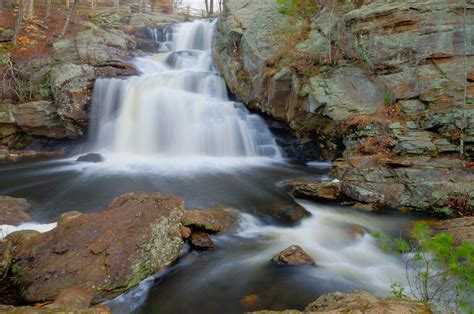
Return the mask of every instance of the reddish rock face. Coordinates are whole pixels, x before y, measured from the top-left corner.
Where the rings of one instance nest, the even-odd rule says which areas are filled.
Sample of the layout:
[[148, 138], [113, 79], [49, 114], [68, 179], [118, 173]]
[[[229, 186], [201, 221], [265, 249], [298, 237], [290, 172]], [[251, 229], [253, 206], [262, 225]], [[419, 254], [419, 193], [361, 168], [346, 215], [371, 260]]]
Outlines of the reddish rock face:
[[272, 258], [272, 262], [278, 265], [290, 265], [294, 266], [299, 265], [308, 265], [315, 266], [316, 264], [313, 258], [306, 253], [299, 245], [293, 245], [282, 251], [277, 255]]
[[0, 225], [4, 224], [17, 226], [23, 222], [27, 222], [33, 220], [25, 211], [30, 210], [31, 206], [25, 199], [19, 198], [15, 198], [7, 196], [0, 196]]
[[186, 211], [182, 220], [183, 225], [193, 229], [198, 229], [212, 233], [225, 232], [232, 232], [237, 228], [239, 211], [224, 205], [220, 205], [215, 207], [204, 210], [196, 210]]
[[16, 263], [11, 267], [17, 270], [16, 283], [25, 301], [36, 302], [55, 299], [61, 290], [72, 287], [80, 288], [93, 297], [92, 302], [97, 303], [114, 297], [138, 284], [142, 280], [165, 268], [176, 260], [183, 244], [180, 229], [183, 212], [183, 200], [174, 196], [157, 193], [127, 193], [113, 200], [106, 209], [96, 214], [80, 215], [71, 220], [63, 220], [56, 229], [38, 236], [25, 243], [15, 254]]
[[213, 249], [216, 247], [215, 246], [209, 234], [201, 231], [193, 231], [190, 236], [190, 242], [193, 247], [199, 249]]

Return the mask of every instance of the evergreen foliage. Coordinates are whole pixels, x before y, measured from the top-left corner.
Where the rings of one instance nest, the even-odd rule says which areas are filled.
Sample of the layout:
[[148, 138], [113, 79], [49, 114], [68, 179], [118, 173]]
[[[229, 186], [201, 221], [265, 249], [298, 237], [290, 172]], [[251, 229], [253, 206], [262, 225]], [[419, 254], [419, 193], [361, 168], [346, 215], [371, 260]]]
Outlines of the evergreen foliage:
[[393, 239], [378, 232], [374, 233], [384, 251], [397, 255], [404, 263], [406, 267], [406, 277], [408, 284], [408, 289], [398, 282], [391, 283], [392, 293], [395, 297], [405, 299], [414, 299], [420, 301], [464, 311], [468, 313], [473, 313], [472, 305], [474, 292], [474, 244], [468, 241], [456, 242], [450, 233], [437, 233], [433, 235], [428, 225], [424, 222], [419, 222], [414, 225], [410, 239], [397, 238]]

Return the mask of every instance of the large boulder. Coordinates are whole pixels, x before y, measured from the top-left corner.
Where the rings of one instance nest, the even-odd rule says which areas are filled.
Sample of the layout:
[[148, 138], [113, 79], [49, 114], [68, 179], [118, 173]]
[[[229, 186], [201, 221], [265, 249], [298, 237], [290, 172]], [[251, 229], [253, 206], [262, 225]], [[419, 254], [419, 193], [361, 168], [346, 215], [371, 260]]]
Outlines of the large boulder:
[[65, 220], [51, 231], [37, 236], [24, 244], [15, 254], [15, 262], [12, 266], [16, 271], [15, 283], [25, 302], [37, 302], [55, 299], [61, 290], [72, 287], [80, 288], [92, 296], [92, 302], [97, 303], [110, 299], [137, 285], [144, 279], [162, 270], [176, 260], [183, 244], [180, 229], [183, 212], [183, 200], [174, 196], [157, 193], [129, 193], [116, 198], [102, 212], [86, 215], [79, 215], [70, 220]]
[[57, 112], [60, 117], [64, 121], [64, 125], [70, 137], [79, 137], [83, 135], [84, 130], [88, 123], [88, 105], [92, 97], [92, 90], [95, 78], [94, 67], [87, 65], [78, 65], [71, 63], [65, 63], [53, 66], [51, 73], [51, 86], [56, 105], [58, 109]]
[[342, 192], [342, 185], [340, 181], [315, 180], [311, 179], [295, 179], [293, 180], [289, 180], [282, 182], [282, 186], [287, 189], [291, 196], [298, 198], [318, 199], [325, 200], [335, 201], [339, 201], [344, 199]]
[[300, 246], [296, 245], [292, 245], [279, 253], [273, 257], [271, 261], [275, 264], [280, 265], [286, 265], [290, 266], [305, 265], [315, 266], [316, 264], [313, 258], [306, 253]]
[[226, 233], [235, 231], [238, 226], [239, 219], [239, 213], [236, 209], [223, 205], [219, 205], [217, 206], [203, 210], [190, 210], [185, 212], [182, 221], [183, 225], [192, 229], [205, 231], [211, 233], [225, 232]]
[[45, 136], [51, 138], [63, 138], [67, 136], [67, 132], [62, 123], [60, 117], [57, 112], [57, 108], [54, 102], [48, 101], [38, 101], [36, 102], [26, 103], [13, 106], [12, 112], [15, 122], [15, 124], [25, 132], [31, 135], [38, 136]]
[[0, 225], [12, 225], [16, 226], [24, 222], [27, 222], [33, 220], [28, 213], [24, 212], [31, 209], [31, 205], [25, 199], [19, 198], [15, 198], [7, 196], [0, 196]]
[[[459, 151], [460, 135], [463, 131], [467, 153], [474, 157], [474, 111], [471, 106], [474, 102], [472, 71], [468, 72], [466, 82], [464, 72], [474, 66], [474, 47], [463, 44], [472, 41], [474, 13], [473, 7], [468, 5], [465, 19], [458, 18], [464, 9], [464, 3], [423, 1], [419, 2], [395, 1], [340, 1], [333, 7], [321, 2], [321, 10], [305, 21], [281, 13], [276, 1], [249, 1], [228, 0], [226, 4], [227, 14], [219, 20], [213, 43], [213, 58], [229, 87], [243, 102], [287, 123], [297, 133], [311, 142], [316, 141], [331, 159], [339, 156], [342, 142], [345, 147], [344, 156], [351, 157], [364, 154], [392, 153], [396, 155], [424, 155], [453, 154]], [[376, 147], [374, 136], [383, 136], [387, 147]], [[463, 100], [465, 83], [468, 94]], [[465, 102], [466, 106], [459, 108]]]
[[407, 301], [396, 299], [386, 299], [378, 298], [364, 291], [355, 291], [351, 293], [334, 292], [322, 296], [305, 308], [304, 312], [325, 313], [365, 313], [369, 314], [388, 313], [431, 313], [430, 307], [427, 303], [411, 301]]
[[427, 303], [389, 298], [379, 298], [363, 291], [355, 291], [350, 293], [335, 292], [323, 295], [315, 301], [307, 306], [303, 311], [292, 310], [280, 311], [267, 311], [249, 312], [246, 314], [300, 314], [304, 313], [323, 314], [332, 314], [355, 313], [373, 314], [392, 313], [421, 314], [432, 313], [430, 306]]
[[474, 173], [464, 166], [464, 162], [450, 158], [410, 157], [398, 157], [375, 161], [369, 157], [347, 159], [340, 159], [333, 163], [332, 176], [337, 180], [329, 181], [317, 179], [300, 179], [283, 181], [283, 185], [292, 196], [315, 200], [319, 200], [356, 203], [355, 209], [372, 210], [379, 206], [384, 206], [401, 209], [412, 209], [430, 212], [443, 212], [450, 211], [454, 215], [460, 213], [472, 211], [474, 207], [474, 186], [470, 183], [474, 182]]

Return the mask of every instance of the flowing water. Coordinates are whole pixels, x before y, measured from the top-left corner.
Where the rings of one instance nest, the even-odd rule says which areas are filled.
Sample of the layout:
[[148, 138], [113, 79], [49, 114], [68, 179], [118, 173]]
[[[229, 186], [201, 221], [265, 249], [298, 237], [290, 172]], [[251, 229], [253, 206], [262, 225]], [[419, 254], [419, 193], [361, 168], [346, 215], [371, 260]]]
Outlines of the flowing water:
[[[149, 31], [163, 44], [156, 55], [134, 60], [143, 75], [126, 79], [98, 79], [94, 89], [90, 135], [91, 151], [97, 151], [105, 156], [105, 162], [93, 164], [75, 162], [75, 158], [0, 165], [0, 187], [0, 194], [29, 198], [38, 209], [31, 213], [37, 223], [53, 223], [61, 213], [73, 210], [92, 212], [102, 209], [114, 197], [129, 191], [160, 191], [185, 197], [187, 208], [204, 208], [224, 203], [241, 211], [241, 225], [238, 234], [212, 237], [218, 247], [215, 251], [197, 252], [185, 247], [179, 260], [172, 268], [145, 281], [139, 287], [109, 303], [116, 313], [239, 313], [243, 311], [267, 309], [280, 310], [290, 308], [300, 309], [325, 292], [364, 289], [380, 295], [388, 294], [391, 281], [404, 281], [403, 269], [394, 258], [380, 251], [370, 233], [377, 230], [396, 235], [413, 219], [410, 215], [384, 211], [375, 214], [360, 212], [347, 207], [317, 204], [301, 200], [295, 200], [313, 215], [296, 225], [273, 218], [271, 211], [275, 204], [295, 204], [277, 183], [283, 180], [301, 177], [327, 178], [329, 164], [315, 161], [306, 166], [296, 165], [284, 159], [269, 129], [258, 115], [251, 114], [240, 104], [229, 100], [225, 84], [212, 65], [210, 54], [213, 22], [197, 21]], [[292, 244], [299, 244], [317, 261], [318, 267], [275, 267], [268, 262], [273, 255]], [[41, 225], [43, 231], [55, 225]]]

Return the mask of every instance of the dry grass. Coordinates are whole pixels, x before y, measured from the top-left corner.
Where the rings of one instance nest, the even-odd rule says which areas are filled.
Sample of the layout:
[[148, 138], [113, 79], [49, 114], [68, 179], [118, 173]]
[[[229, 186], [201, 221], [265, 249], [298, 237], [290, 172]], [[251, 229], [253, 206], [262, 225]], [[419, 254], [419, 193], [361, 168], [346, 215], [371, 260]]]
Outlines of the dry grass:
[[473, 216], [474, 212], [474, 208], [471, 206], [470, 201], [470, 196], [466, 194], [462, 194], [460, 195], [450, 196], [444, 205], [449, 208], [455, 213], [462, 217]]

